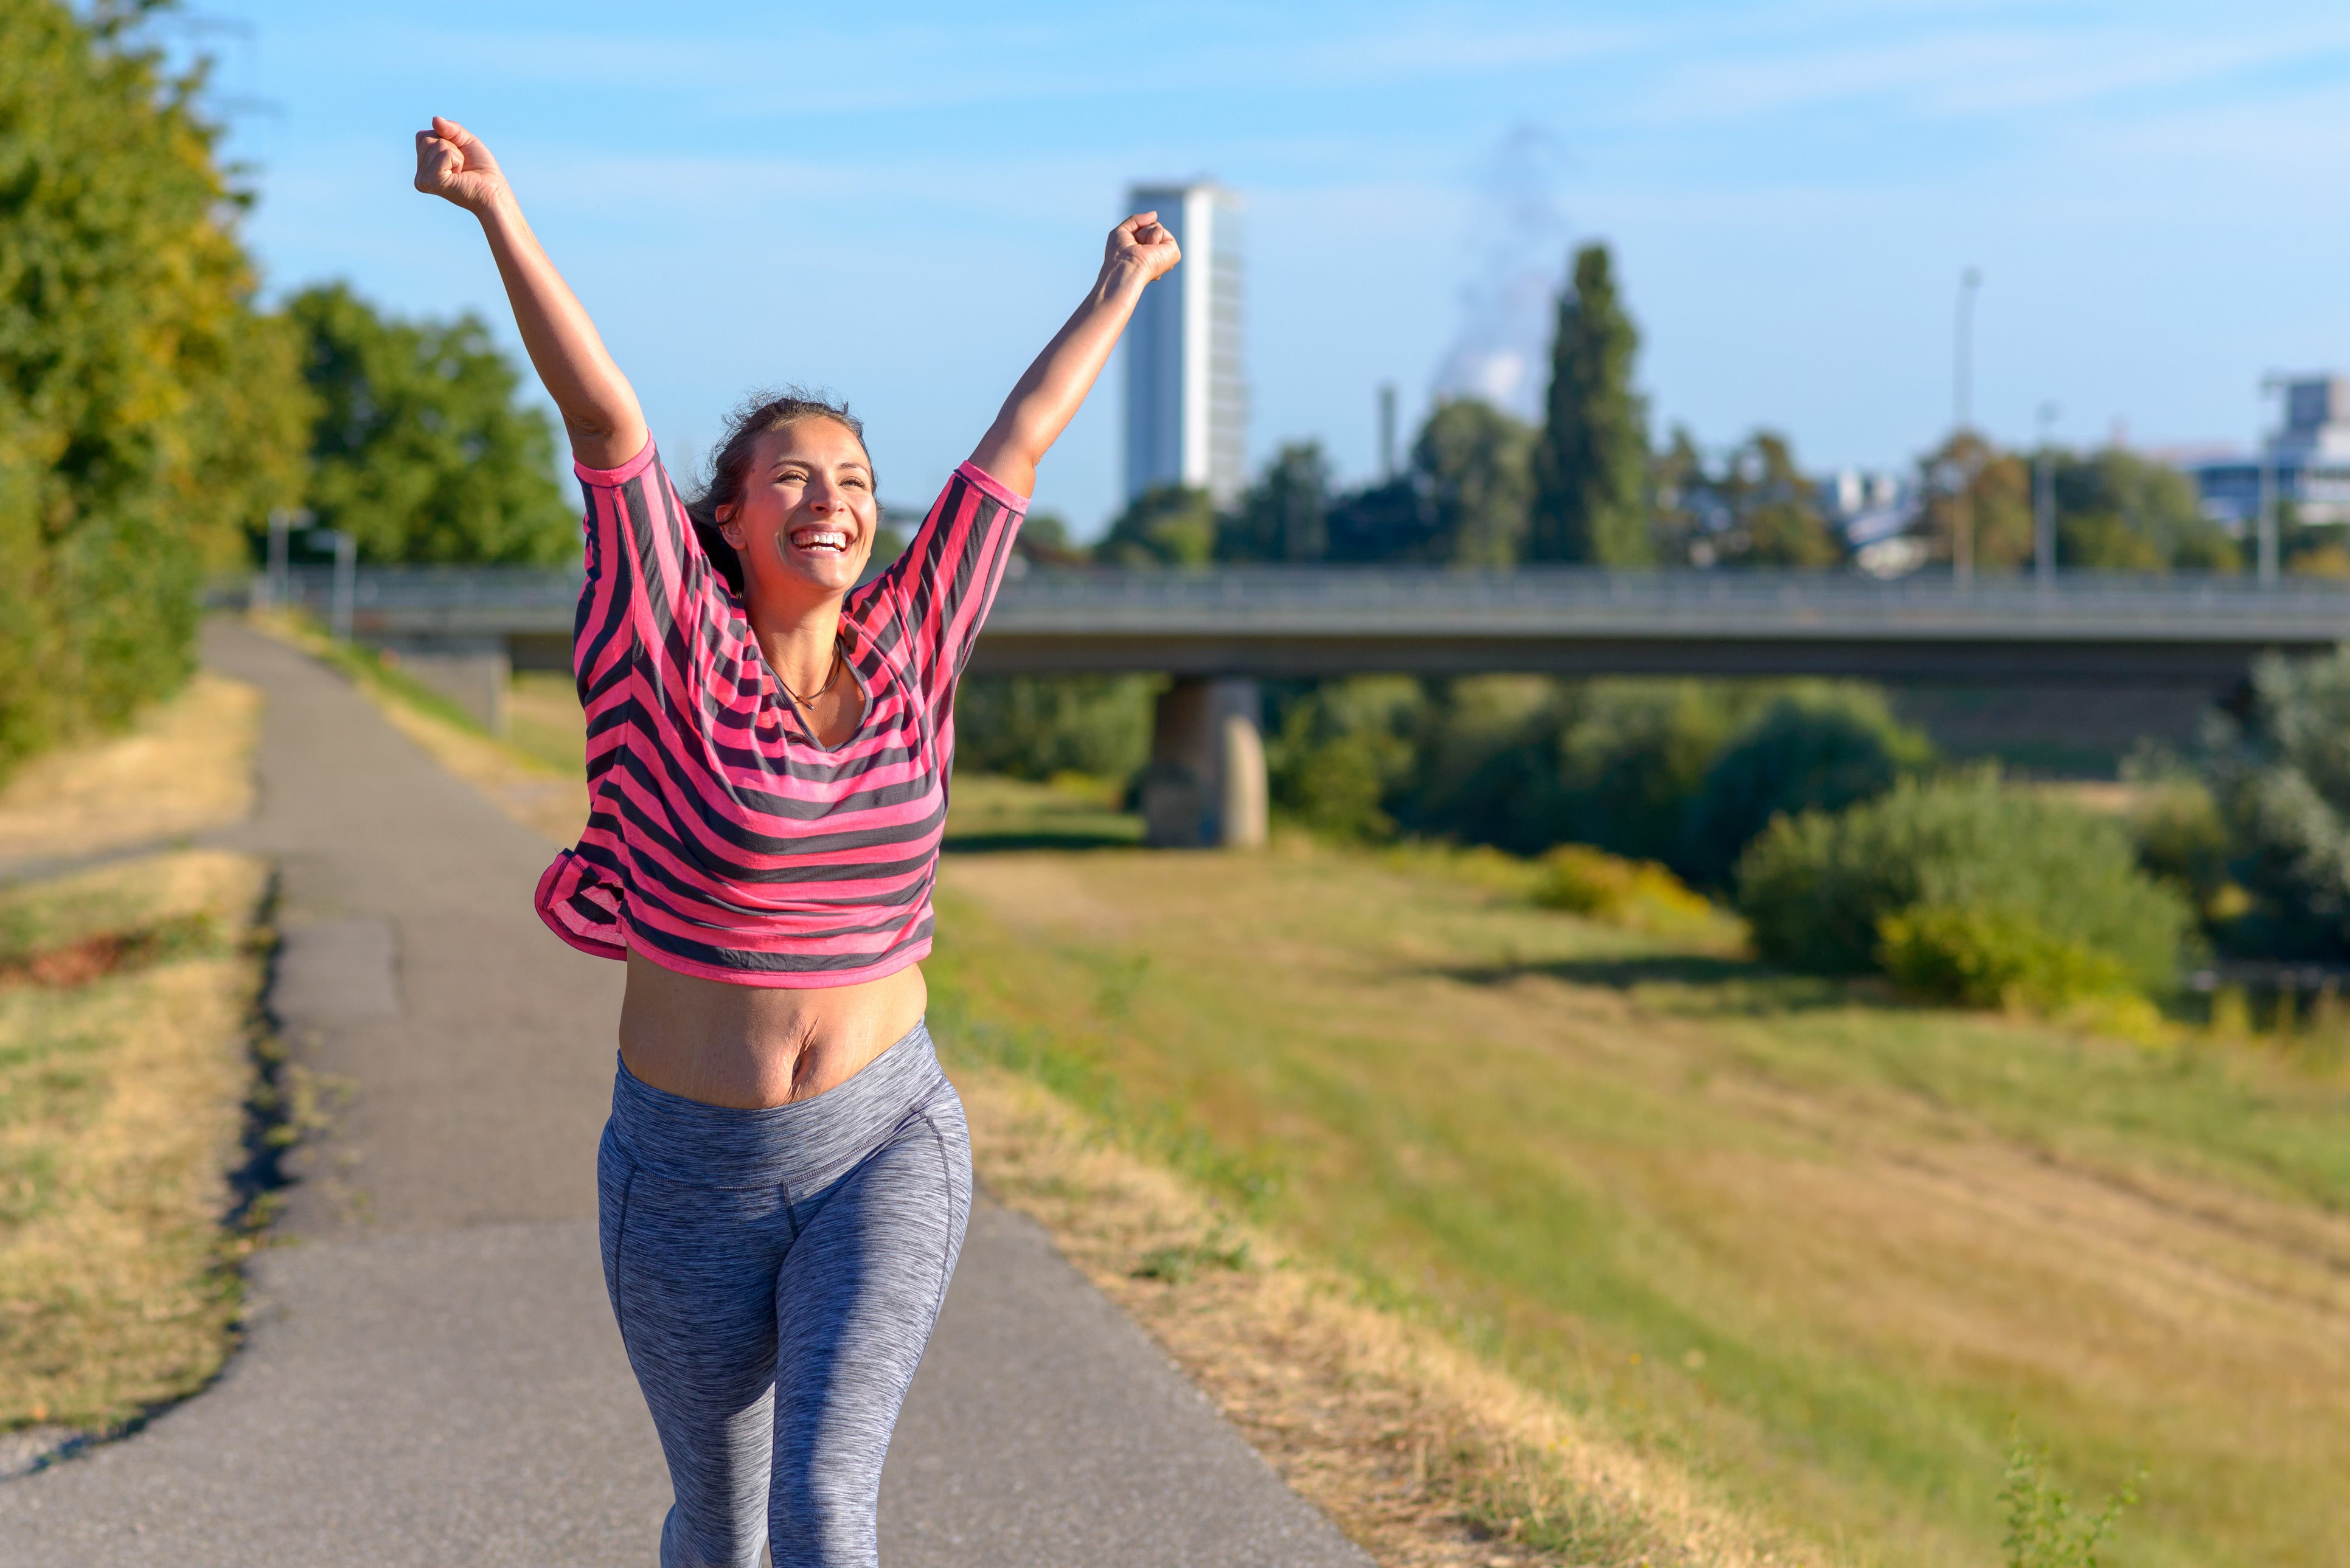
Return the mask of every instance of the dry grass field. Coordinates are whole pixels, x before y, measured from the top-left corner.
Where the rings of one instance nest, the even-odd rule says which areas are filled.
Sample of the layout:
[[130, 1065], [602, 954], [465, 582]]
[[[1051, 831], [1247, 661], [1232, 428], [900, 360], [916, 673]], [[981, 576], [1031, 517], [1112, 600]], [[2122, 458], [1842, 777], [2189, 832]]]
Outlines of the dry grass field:
[[[187, 850], [134, 856], [80, 874], [0, 887], [0, 1471], [75, 1434], [113, 1431], [209, 1381], [231, 1348], [241, 1298], [236, 1263], [253, 1243], [256, 1211], [232, 1185], [256, 1089], [257, 1001], [263, 966], [255, 929], [266, 898], [266, 868], [249, 856]], [[247, 687], [204, 677], [122, 737], [49, 756], [28, 767], [0, 799], [0, 844], [50, 855], [82, 853], [234, 820], [251, 802], [248, 764], [260, 697]]]

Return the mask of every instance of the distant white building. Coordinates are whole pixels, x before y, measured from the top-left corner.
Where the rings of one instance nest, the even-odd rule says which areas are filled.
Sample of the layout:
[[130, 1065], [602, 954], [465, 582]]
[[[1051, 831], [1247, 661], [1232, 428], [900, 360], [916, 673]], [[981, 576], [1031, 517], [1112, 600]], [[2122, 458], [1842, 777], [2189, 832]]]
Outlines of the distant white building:
[[1129, 212], [1155, 211], [1183, 250], [1183, 260], [1174, 272], [1147, 291], [1125, 337], [1127, 377], [1126, 483], [1129, 500], [1156, 486], [1177, 483], [1207, 489], [1221, 505], [1235, 500], [1246, 484], [1247, 390], [1243, 357], [1243, 208], [1238, 195], [1211, 182], [1136, 185], [1129, 193]]
[[2257, 519], [2265, 479], [2275, 500], [2293, 503], [2304, 524], [2350, 522], [2350, 381], [2340, 376], [2315, 376], [2291, 380], [2284, 385], [2285, 425], [2266, 439], [2261, 454], [2198, 454], [2179, 465], [2196, 480], [2205, 514], [2238, 531]]
[[1818, 481], [1816, 500], [1826, 521], [1844, 535], [1858, 569], [1881, 578], [1901, 576], [1924, 565], [1928, 556], [1927, 542], [1912, 531], [1923, 514], [1915, 479], [1904, 473], [1848, 468]]

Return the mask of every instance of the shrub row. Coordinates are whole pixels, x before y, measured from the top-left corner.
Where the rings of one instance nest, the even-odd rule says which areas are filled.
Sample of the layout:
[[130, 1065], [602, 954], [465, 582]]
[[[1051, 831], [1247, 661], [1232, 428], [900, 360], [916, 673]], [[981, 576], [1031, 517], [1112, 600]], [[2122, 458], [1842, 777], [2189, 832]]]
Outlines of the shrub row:
[[1983, 769], [1926, 782], [1906, 780], [1883, 797], [1833, 815], [1816, 811], [1777, 819], [1746, 853], [1738, 869], [1738, 901], [1761, 954], [1777, 963], [1811, 972], [1856, 973], [1880, 969], [1930, 998], [1980, 1004], [2022, 1002], [2043, 1008], [2123, 990], [2158, 994], [2170, 990], [2193, 925], [2193, 911], [2181, 893], [2142, 870], [2125, 824], [2002, 784], [1994, 770]]

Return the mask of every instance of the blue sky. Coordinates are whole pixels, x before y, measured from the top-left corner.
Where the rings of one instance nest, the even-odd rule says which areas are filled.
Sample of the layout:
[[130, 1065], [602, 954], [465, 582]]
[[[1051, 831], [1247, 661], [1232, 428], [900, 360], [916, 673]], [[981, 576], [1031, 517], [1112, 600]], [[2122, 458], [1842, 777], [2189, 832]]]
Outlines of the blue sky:
[[[1975, 413], [1998, 436], [2026, 441], [2042, 402], [2060, 404], [2059, 436], [2078, 442], [2248, 440], [2262, 370], [2350, 366], [2350, 6], [2282, 3], [1650, 0], [1639, 5], [498, 5], [414, 10], [214, 0], [201, 41], [220, 53], [219, 96], [268, 105], [237, 113], [230, 151], [251, 161], [262, 200], [248, 230], [275, 288], [337, 275], [401, 312], [504, 314], [494, 275], [467, 219], [410, 192], [411, 132], [434, 111], [460, 118], [498, 151], [541, 234], [603, 327], [671, 458], [705, 451], [728, 405], [752, 386], [802, 380], [844, 393], [868, 420], [885, 498], [924, 500], [986, 425], [1004, 390], [1085, 288], [1129, 181], [1211, 173], [1249, 199], [1252, 452], [1318, 437], [1349, 479], [1374, 463], [1376, 387], [1395, 382], [1410, 422], [1437, 389], [1491, 376], [1496, 353], [1541, 351], [1529, 309], [1577, 241], [1608, 240], [1645, 340], [1639, 369], [1659, 433], [1678, 421], [1714, 445], [1775, 426], [1811, 467], [1905, 464], [1949, 425], [1953, 298], [1962, 267], [1980, 266]], [[1091, 534], [1119, 499], [1116, 367], [1041, 475], [1038, 499]]]

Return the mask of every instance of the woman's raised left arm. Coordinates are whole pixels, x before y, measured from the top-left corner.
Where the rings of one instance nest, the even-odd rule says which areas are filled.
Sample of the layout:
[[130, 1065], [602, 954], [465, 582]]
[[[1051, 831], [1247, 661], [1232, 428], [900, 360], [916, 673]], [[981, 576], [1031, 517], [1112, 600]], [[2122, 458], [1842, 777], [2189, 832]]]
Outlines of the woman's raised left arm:
[[1087, 296], [1014, 388], [994, 421], [972, 455], [972, 462], [1003, 485], [1024, 495], [1033, 493], [1037, 464], [1074, 416], [1098, 376], [1148, 285], [1169, 272], [1181, 258], [1174, 236], [1158, 222], [1155, 212], [1131, 215], [1109, 234], [1100, 274]]

